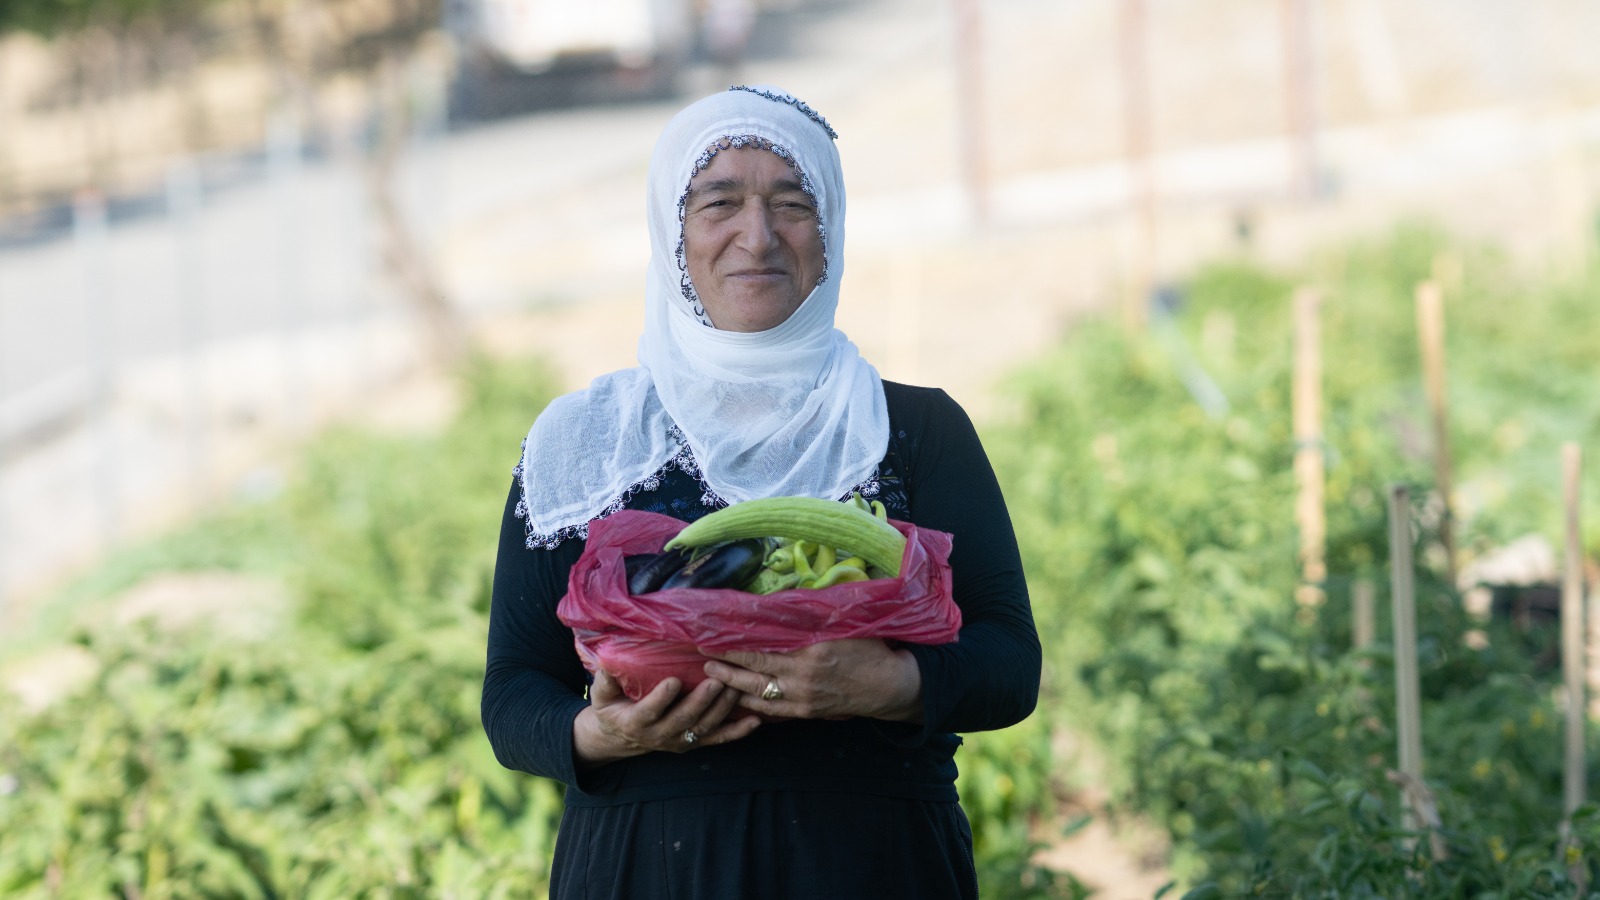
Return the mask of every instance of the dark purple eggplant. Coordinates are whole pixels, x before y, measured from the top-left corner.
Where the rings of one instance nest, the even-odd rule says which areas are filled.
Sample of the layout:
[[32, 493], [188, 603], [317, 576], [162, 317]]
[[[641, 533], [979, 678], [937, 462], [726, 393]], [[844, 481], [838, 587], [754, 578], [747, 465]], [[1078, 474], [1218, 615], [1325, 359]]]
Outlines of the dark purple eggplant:
[[624, 561], [627, 574], [628, 590], [631, 595], [638, 595], [658, 590], [690, 560], [690, 553], [686, 550], [673, 550], [655, 554], [642, 554], [625, 557]]
[[656, 558], [658, 554], [645, 553], [627, 555], [623, 558], [625, 569], [625, 579], [631, 588], [634, 579], [643, 568]]
[[767, 551], [767, 544], [759, 538], [749, 538], [717, 545], [691, 560], [663, 583], [661, 589], [684, 587], [695, 588], [742, 588], [761, 570]]

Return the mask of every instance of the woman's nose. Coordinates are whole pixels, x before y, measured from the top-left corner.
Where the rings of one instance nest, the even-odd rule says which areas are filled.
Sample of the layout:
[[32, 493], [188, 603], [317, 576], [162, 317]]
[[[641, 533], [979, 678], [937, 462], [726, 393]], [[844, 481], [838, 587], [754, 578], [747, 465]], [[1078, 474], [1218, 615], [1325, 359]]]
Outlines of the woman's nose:
[[737, 218], [738, 235], [737, 242], [740, 247], [758, 258], [766, 255], [776, 242], [771, 211], [765, 203], [752, 201], [745, 203]]

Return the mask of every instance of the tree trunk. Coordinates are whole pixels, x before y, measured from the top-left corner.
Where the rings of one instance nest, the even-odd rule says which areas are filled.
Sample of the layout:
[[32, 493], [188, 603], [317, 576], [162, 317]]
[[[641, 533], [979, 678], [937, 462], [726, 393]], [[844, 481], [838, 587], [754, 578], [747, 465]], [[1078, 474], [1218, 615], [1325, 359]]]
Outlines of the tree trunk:
[[380, 229], [381, 251], [384, 265], [397, 282], [404, 297], [426, 326], [431, 359], [442, 368], [454, 368], [465, 356], [469, 348], [466, 330], [458, 313], [449, 300], [427, 250], [416, 235], [401, 206], [397, 186], [397, 172], [411, 129], [411, 105], [403, 75], [408, 56], [398, 51], [386, 54], [373, 79], [375, 107], [378, 114], [376, 139], [367, 156], [366, 183]]

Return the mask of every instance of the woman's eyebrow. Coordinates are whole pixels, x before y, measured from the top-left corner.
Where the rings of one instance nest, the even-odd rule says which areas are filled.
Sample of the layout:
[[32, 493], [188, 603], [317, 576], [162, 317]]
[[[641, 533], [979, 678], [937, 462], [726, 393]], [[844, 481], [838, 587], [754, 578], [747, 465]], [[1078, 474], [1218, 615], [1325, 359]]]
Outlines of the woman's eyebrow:
[[[731, 193], [743, 190], [746, 183], [744, 179], [728, 177], [716, 179], [691, 187], [688, 195], [691, 199], [702, 195]], [[805, 189], [799, 181], [783, 178], [772, 183], [772, 193], [805, 193]]]
[[730, 178], [715, 179], [692, 187], [688, 194], [692, 197], [706, 194], [727, 193], [739, 190], [743, 184], [742, 179]]

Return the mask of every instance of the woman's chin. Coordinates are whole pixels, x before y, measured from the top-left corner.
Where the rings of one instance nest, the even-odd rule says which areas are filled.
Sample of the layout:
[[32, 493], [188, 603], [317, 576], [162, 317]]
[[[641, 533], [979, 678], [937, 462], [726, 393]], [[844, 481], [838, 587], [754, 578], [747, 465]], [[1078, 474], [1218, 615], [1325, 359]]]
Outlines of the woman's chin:
[[720, 330], [744, 333], [752, 333], [770, 330], [788, 320], [798, 306], [784, 299], [758, 298], [734, 303], [731, 311], [719, 316], [715, 311], [707, 310], [712, 322]]

